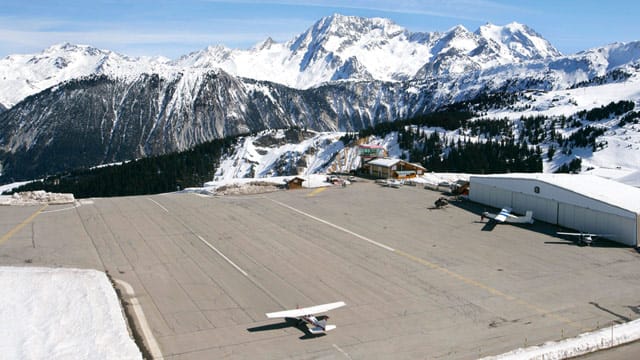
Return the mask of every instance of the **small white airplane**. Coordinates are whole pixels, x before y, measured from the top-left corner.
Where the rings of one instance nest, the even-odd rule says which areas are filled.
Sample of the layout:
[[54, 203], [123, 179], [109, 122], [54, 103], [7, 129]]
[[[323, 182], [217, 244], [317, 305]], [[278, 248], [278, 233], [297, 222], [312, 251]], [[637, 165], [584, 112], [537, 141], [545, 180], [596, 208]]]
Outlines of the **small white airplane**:
[[347, 305], [342, 301], [332, 303], [291, 310], [280, 311], [278, 312], [266, 313], [267, 318], [296, 318], [311, 326], [308, 331], [314, 335], [321, 334], [336, 328], [336, 326], [327, 324], [328, 315], [320, 319], [314, 315], [328, 311]]
[[557, 232], [558, 235], [577, 236], [579, 244], [583, 244], [587, 246], [591, 246], [591, 244], [595, 241], [596, 237], [609, 237], [613, 235], [609, 234], [601, 234], [585, 233], [581, 233]]
[[532, 217], [533, 211], [527, 210], [525, 216], [521, 217], [516, 216], [511, 213], [512, 208], [506, 207], [501, 210], [499, 214], [489, 213], [491, 212], [483, 212], [481, 217], [492, 219], [500, 223], [533, 223], [534, 221]]

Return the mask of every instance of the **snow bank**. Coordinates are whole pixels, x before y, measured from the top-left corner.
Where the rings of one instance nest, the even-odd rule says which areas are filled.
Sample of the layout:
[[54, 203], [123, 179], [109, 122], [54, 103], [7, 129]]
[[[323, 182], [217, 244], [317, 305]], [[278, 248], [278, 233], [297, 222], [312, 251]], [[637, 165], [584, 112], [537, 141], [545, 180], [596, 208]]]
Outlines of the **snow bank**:
[[423, 174], [421, 178], [419, 178], [421, 181], [431, 185], [437, 185], [441, 183], [454, 183], [459, 180], [469, 181], [470, 174], [464, 173], [439, 173], [431, 172]]
[[220, 180], [205, 183], [203, 188], [195, 188], [187, 189], [187, 191], [204, 192], [211, 194], [222, 195], [253, 194], [261, 193], [279, 190], [285, 184], [287, 180], [297, 177], [304, 179], [301, 187], [308, 188], [324, 187], [333, 185], [326, 182], [327, 176], [322, 174], [313, 174], [311, 175], [281, 176], [275, 177], [253, 178], [227, 178]]
[[573, 338], [560, 341], [556, 341], [548, 342], [543, 345], [517, 349], [507, 353], [496, 356], [486, 357], [481, 360], [502, 360], [515, 359], [513, 360], [532, 359], [549, 360], [569, 358], [609, 348], [631, 342], [640, 339], [640, 319], [634, 321], [602, 329], [597, 331], [585, 333]]
[[0, 299], [0, 352], [2, 359], [116, 359], [120, 360], [135, 359], [142, 360], [142, 355], [129, 334], [118, 299], [110, 282], [104, 273], [93, 270], [6, 267], [0, 267], [0, 288], [2, 292]]
[[75, 199], [73, 194], [55, 193], [51, 193], [43, 191], [29, 191], [25, 192], [15, 193], [10, 196], [0, 196], [0, 205], [26, 205], [49, 204], [53, 205], [74, 203]]

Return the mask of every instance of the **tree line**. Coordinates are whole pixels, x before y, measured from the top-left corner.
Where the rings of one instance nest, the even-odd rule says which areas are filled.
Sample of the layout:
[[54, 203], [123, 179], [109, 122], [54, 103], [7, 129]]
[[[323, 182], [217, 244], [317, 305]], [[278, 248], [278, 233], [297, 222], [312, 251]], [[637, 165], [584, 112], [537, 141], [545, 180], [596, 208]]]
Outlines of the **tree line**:
[[[625, 114], [619, 125], [638, 122], [638, 113], [632, 111], [635, 104], [629, 101], [621, 101], [570, 116], [547, 117], [543, 116], [522, 117], [519, 122], [506, 119], [471, 119], [476, 116], [469, 108], [488, 107], [505, 101], [509, 103], [516, 102], [514, 96], [503, 99], [495, 95], [482, 97], [471, 102], [453, 104], [439, 111], [392, 122], [383, 122], [355, 133], [347, 133], [340, 139], [345, 145], [370, 136], [384, 137], [391, 132], [397, 132], [399, 145], [410, 161], [419, 163], [431, 171], [444, 171], [478, 173], [535, 172], [542, 171], [542, 151], [539, 144], [544, 143], [550, 144], [546, 155], [550, 160], [558, 147], [566, 154], [571, 154], [572, 147], [591, 147], [593, 151], [607, 144], [596, 144], [596, 138], [604, 133], [604, 128], [595, 126], [583, 126], [583, 121], [592, 121]], [[140, 195], [174, 191], [190, 187], [198, 187], [213, 178], [221, 159], [237, 142], [238, 136], [210, 141], [185, 151], [135, 160], [123, 164], [90, 169], [79, 169], [22, 186], [14, 191], [43, 190], [52, 192], [73, 193], [77, 198]], [[576, 171], [580, 169], [579, 159], [566, 164], [559, 171]], [[579, 127], [566, 139], [559, 135], [557, 128]], [[456, 131], [458, 140], [445, 137], [444, 131]], [[427, 127], [437, 131], [424, 131]], [[471, 136], [478, 139], [471, 142]]]
[[73, 193], [76, 198], [123, 196], [151, 194], [180, 190], [189, 187], [198, 187], [213, 178], [221, 158], [231, 147], [236, 141], [236, 137], [229, 137], [200, 144], [189, 150], [130, 161], [119, 165], [114, 165], [88, 169], [78, 169], [70, 172], [48, 177], [42, 180], [30, 183], [13, 190], [13, 192], [36, 190], [42, 190], [60, 193]]

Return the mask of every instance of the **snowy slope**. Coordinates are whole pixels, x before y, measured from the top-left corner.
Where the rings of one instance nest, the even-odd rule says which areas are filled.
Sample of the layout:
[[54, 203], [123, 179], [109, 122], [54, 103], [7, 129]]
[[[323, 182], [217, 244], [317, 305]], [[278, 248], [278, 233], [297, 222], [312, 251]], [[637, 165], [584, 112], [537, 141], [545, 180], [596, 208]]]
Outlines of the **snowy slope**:
[[[287, 163], [293, 164], [304, 158], [304, 166], [288, 168], [287, 171], [300, 171], [301, 174], [335, 172], [346, 173], [361, 166], [356, 145], [346, 146], [337, 140], [345, 133], [322, 133], [309, 136], [306, 140], [294, 143], [284, 139], [283, 131], [276, 131], [274, 136], [283, 140], [281, 145], [274, 143], [269, 146], [256, 145], [260, 139], [270, 132], [262, 133], [255, 137], [244, 137], [238, 148], [223, 161], [215, 181], [228, 181], [234, 178], [262, 178], [277, 175], [284, 175], [282, 164]], [[620, 100], [630, 100], [636, 103], [636, 112], [640, 107], [640, 74], [636, 73], [624, 82], [617, 82], [601, 85], [549, 91], [528, 92], [519, 101], [507, 107], [491, 110], [477, 119], [510, 119], [515, 125], [523, 118], [539, 116], [546, 116], [552, 119], [563, 117], [570, 117], [581, 111], [602, 107]], [[543, 168], [545, 172], [553, 172], [576, 157], [582, 159], [582, 169], [600, 176], [635, 184], [638, 177], [636, 172], [640, 172], [640, 124], [629, 123], [622, 126], [618, 124], [622, 116], [613, 116], [596, 122], [589, 122], [584, 125], [606, 128], [606, 132], [595, 141], [607, 145], [594, 151], [590, 148], [573, 148], [571, 154], [563, 154], [558, 150], [552, 160], [543, 155]], [[389, 156], [397, 158], [409, 155], [398, 146], [397, 133], [391, 133], [383, 139], [372, 137], [364, 142], [370, 145], [381, 145], [386, 149]], [[427, 135], [437, 132], [449, 141], [456, 142], [460, 140], [483, 141], [481, 137], [471, 135], [458, 129], [449, 131], [439, 128], [420, 128], [421, 132]], [[576, 128], [557, 129], [557, 134], [567, 138]], [[548, 141], [540, 144], [544, 155], [550, 146]]]
[[[507, 118], [515, 121], [523, 117], [530, 117], [542, 115], [552, 117], [564, 116], [569, 117], [580, 111], [589, 110], [600, 107], [622, 100], [629, 100], [635, 102], [637, 112], [640, 107], [640, 72], [635, 72], [630, 78], [623, 82], [617, 82], [594, 86], [589, 86], [570, 89], [561, 89], [544, 92], [536, 92], [530, 93], [530, 99], [523, 99], [519, 102], [507, 108], [490, 111], [486, 116], [492, 118]], [[573, 157], [578, 156], [582, 159], [582, 169], [594, 168], [615, 169], [621, 171], [619, 176], [624, 176], [629, 171], [640, 170], [640, 124], [627, 124], [623, 126], [617, 126], [621, 117], [613, 117], [587, 125], [602, 127], [607, 130], [604, 135], [598, 138], [598, 142], [605, 142], [607, 146], [594, 152], [589, 149], [577, 149], [570, 157], [556, 154], [552, 162], [544, 162], [545, 171], [550, 172], [554, 171]], [[570, 131], [558, 129], [558, 133], [564, 136], [570, 135]], [[611, 65], [602, 63], [603, 68]]]
[[94, 359], [99, 360], [122, 359], [142, 359], [142, 355], [129, 335], [120, 305], [114, 290], [104, 273], [93, 270], [5, 267], [0, 267], [0, 287], [2, 291], [0, 298], [0, 351], [2, 359]]
[[241, 138], [233, 152], [223, 159], [213, 180], [217, 182], [223, 182], [239, 178], [263, 178], [288, 175], [325, 173], [332, 158], [345, 146], [338, 140], [344, 133], [327, 133], [301, 132], [302, 136], [296, 140], [288, 139], [284, 130], [269, 130], [254, 136], [249, 136]]

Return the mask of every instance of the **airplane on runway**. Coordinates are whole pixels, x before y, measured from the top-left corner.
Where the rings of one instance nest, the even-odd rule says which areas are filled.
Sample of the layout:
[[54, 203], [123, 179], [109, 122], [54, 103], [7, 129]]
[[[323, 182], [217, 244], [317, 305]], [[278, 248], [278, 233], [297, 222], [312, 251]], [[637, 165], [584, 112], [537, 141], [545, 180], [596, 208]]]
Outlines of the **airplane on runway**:
[[337, 325], [331, 325], [327, 324], [328, 315], [321, 318], [314, 316], [317, 314], [329, 311], [346, 305], [343, 301], [337, 302], [291, 310], [280, 311], [278, 312], [266, 313], [267, 318], [296, 318], [300, 321], [312, 326], [309, 330], [310, 333], [314, 335], [322, 334], [328, 331], [335, 329]]
[[583, 244], [587, 246], [591, 246], [593, 242], [595, 242], [596, 238], [599, 237], [609, 237], [613, 235], [609, 234], [603, 234], [581, 233], [583, 232], [577, 233], [561, 232], [557, 232], [558, 235], [577, 236], [578, 238], [578, 242], [579, 244]]
[[482, 218], [487, 218], [492, 219], [499, 223], [530, 223], [530, 225], [534, 221], [532, 217], [534, 211], [527, 210], [525, 216], [521, 217], [516, 216], [511, 213], [512, 208], [506, 207], [501, 210], [499, 214], [495, 214], [488, 212], [482, 212]]

